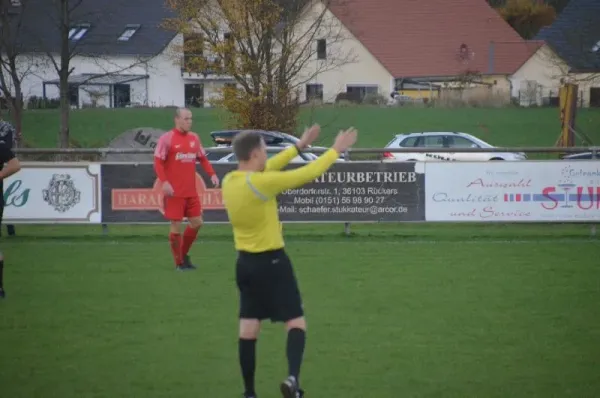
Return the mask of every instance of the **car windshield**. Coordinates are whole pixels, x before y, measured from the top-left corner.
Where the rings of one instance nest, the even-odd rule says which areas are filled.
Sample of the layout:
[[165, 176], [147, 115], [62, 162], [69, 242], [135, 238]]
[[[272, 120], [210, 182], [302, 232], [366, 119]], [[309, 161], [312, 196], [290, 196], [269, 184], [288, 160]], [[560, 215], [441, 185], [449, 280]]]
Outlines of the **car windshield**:
[[292, 135], [286, 133], [276, 132], [274, 132], [284, 137], [290, 141], [295, 143], [299, 141], [299, 138], [296, 137]]

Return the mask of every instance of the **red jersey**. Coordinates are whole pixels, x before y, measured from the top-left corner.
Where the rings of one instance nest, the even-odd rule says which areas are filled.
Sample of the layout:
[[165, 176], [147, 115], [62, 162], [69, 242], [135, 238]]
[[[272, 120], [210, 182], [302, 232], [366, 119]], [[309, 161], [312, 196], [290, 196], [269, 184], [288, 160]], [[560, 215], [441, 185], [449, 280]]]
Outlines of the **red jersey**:
[[192, 132], [184, 133], [176, 129], [167, 132], [161, 136], [157, 144], [154, 155], [154, 166], [158, 179], [163, 182], [168, 181], [173, 188], [175, 197], [193, 197], [198, 195], [196, 189], [196, 160], [200, 162], [204, 170], [212, 177], [215, 173], [208, 159], [197, 134]]

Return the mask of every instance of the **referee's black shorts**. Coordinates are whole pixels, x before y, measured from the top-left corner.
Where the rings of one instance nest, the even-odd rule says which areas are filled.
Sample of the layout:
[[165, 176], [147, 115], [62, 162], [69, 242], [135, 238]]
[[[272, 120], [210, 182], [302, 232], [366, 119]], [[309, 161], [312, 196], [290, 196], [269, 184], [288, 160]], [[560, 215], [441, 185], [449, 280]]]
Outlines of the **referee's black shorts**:
[[269, 319], [273, 322], [286, 322], [304, 315], [298, 284], [289, 258], [283, 249], [258, 253], [239, 252], [236, 267], [236, 280], [240, 295], [240, 301], [239, 318], [244, 319]]

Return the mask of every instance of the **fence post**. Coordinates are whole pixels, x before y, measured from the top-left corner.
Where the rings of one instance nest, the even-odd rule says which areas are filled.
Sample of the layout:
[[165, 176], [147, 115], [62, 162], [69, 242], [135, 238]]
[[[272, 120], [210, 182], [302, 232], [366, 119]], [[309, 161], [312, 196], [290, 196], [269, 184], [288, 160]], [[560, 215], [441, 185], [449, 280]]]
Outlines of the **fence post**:
[[[348, 222], [344, 223], [344, 233], [346, 236], [350, 236], [351, 232], [350, 224], [351, 223]], [[347, 150], [345, 153], [345, 159], [346, 161], [350, 161], [350, 152]]]
[[[590, 235], [593, 239], [594, 238], [597, 236], [597, 225], [592, 223], [590, 231]], [[595, 146], [591, 148], [592, 152], [592, 156], [591, 159], [594, 160], [598, 158], [598, 154], [597, 147], [596, 148]]]

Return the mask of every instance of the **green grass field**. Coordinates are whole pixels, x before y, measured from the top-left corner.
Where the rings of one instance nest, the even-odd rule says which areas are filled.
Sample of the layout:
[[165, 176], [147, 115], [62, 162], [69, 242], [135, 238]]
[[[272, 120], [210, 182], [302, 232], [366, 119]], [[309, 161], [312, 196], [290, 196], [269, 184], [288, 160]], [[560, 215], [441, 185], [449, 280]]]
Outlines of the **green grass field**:
[[[505, 398], [558, 397], [593, 398], [600, 396], [600, 243], [586, 225], [522, 225], [390, 224], [352, 225], [352, 235], [344, 236], [342, 225], [285, 225], [287, 249], [294, 263], [304, 297], [309, 329], [302, 379], [308, 398], [389, 398], [396, 397]], [[165, 226], [110, 226], [108, 235], [103, 235], [100, 226], [17, 226], [18, 237], [1, 236], [0, 245], [7, 259], [5, 282], [8, 298], [0, 303], [0, 398], [239, 397], [243, 389], [237, 361], [237, 296], [234, 279], [234, 254], [229, 226], [207, 225], [190, 253], [201, 268], [193, 273], [176, 273], [172, 268]], [[325, 108], [304, 111], [299, 127], [316, 120], [323, 125], [325, 145], [340, 128], [353, 124], [361, 130], [360, 147], [381, 147], [396, 133], [418, 130], [460, 130], [472, 133], [496, 145], [553, 145], [560, 131], [558, 109], [450, 109]], [[171, 127], [171, 110], [128, 109], [124, 110], [85, 110], [72, 112], [71, 136], [85, 146], [104, 146], [113, 137], [132, 127]], [[285, 336], [280, 325], [265, 324], [258, 346], [257, 388], [261, 398], [278, 398], [278, 383], [286, 375]], [[57, 142], [58, 112], [36, 111], [26, 113], [24, 133], [29, 145], [51, 147]], [[208, 141], [207, 132], [224, 127], [218, 111], [195, 110], [196, 130]], [[600, 110], [580, 110], [578, 127], [600, 144]]]
[[[390, 225], [353, 225], [353, 236], [342, 236], [342, 226], [286, 225], [287, 243], [303, 290], [309, 329], [302, 379], [310, 397], [348, 398], [429, 397], [598, 397], [600, 390], [599, 242], [589, 237], [589, 225], [523, 226]], [[191, 253], [201, 267], [193, 273], [176, 273], [172, 268], [164, 227], [123, 226], [111, 228], [105, 237], [99, 227], [20, 226], [16, 238], [1, 238], [8, 261], [6, 280], [8, 298], [0, 303], [0, 382], [3, 397], [21, 398], [142, 397], [237, 397], [242, 391], [237, 361], [236, 291], [234, 281], [234, 258], [228, 226], [207, 226]], [[286, 375], [285, 338], [280, 325], [265, 324], [258, 347], [257, 387], [261, 398], [277, 398], [279, 380]]]
[[[358, 147], [382, 147], [391, 140], [394, 134], [415, 131], [461, 131], [473, 134], [497, 146], [553, 146], [560, 133], [559, 108], [519, 109], [436, 109], [353, 107], [303, 108], [298, 124], [298, 132], [307, 125], [317, 122], [323, 126], [321, 144], [330, 144], [336, 133], [341, 129], [352, 125], [359, 129], [360, 135]], [[84, 147], [101, 147], [126, 130], [139, 127], [172, 128], [173, 111], [169, 109], [86, 109], [71, 112], [71, 138]], [[23, 128], [25, 140], [31, 147], [55, 147], [58, 139], [59, 113], [54, 110], [26, 111]], [[221, 111], [210, 109], [194, 109], [194, 128], [207, 145], [212, 145], [208, 132], [225, 128], [225, 117]], [[579, 109], [576, 128], [589, 136], [596, 145], [600, 145], [600, 109]]]

